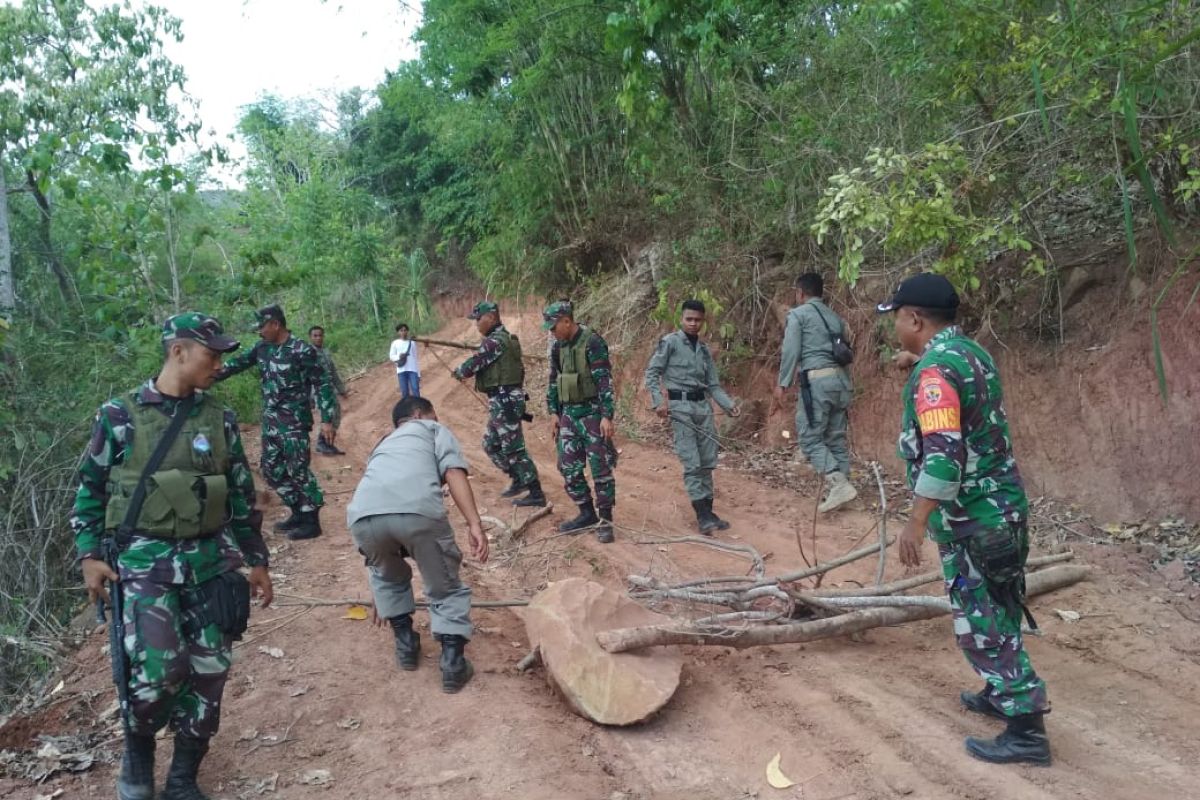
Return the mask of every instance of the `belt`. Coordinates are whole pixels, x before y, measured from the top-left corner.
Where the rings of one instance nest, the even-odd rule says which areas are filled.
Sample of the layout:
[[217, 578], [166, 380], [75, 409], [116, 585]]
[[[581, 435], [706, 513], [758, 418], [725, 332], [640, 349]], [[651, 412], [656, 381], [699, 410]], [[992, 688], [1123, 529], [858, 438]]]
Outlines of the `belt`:
[[672, 390], [668, 390], [668, 399], [676, 401], [685, 400], [697, 402], [706, 399], [708, 393], [704, 390], [690, 391]]
[[835, 376], [841, 375], [843, 371], [841, 367], [829, 367], [825, 368], [820, 368], [806, 371], [807, 376], [809, 379]]
[[505, 385], [483, 390], [487, 397], [493, 397], [500, 393], [509, 391], [515, 389], [520, 389], [520, 385]]

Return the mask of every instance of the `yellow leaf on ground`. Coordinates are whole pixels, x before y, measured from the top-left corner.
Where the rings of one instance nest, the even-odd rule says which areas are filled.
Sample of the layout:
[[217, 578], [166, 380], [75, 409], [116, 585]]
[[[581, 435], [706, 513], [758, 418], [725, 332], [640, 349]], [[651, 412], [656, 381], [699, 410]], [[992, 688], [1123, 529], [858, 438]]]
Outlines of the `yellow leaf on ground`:
[[364, 606], [356, 605], [349, 608], [342, 618], [351, 620], [364, 621], [368, 619], [368, 611]]
[[768, 764], [766, 768], [766, 774], [769, 785], [777, 789], [785, 789], [793, 786], [796, 784], [785, 776], [780, 769], [781, 754], [777, 753]]

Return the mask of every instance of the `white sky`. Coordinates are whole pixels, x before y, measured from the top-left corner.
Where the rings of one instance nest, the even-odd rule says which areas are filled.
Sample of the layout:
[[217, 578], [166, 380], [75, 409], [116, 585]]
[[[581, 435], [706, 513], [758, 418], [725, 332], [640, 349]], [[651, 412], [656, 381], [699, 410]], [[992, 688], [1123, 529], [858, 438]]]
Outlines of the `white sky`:
[[[184, 41], [165, 45], [168, 56], [187, 71], [187, 91], [198, 104], [207, 142], [218, 141], [236, 158], [244, 157], [242, 143], [225, 138], [234, 133], [240, 108], [267, 92], [286, 98], [326, 98], [351, 87], [375, 88], [388, 70], [396, 70], [402, 62], [416, 57], [417, 49], [410, 37], [420, 21], [420, 0], [232, 0], [148, 0], [163, 7], [182, 21]], [[213, 177], [225, 185], [240, 184], [236, 168], [227, 174]]]

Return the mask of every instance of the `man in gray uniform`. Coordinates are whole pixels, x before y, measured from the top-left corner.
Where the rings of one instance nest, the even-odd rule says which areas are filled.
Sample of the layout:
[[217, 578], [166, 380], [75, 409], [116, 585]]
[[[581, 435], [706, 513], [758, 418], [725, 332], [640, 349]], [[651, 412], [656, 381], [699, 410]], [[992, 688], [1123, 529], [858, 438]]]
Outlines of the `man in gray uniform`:
[[781, 363], [775, 395], [777, 402], [782, 402], [783, 391], [799, 381], [801, 397], [797, 405], [796, 424], [800, 450], [818, 474], [824, 476], [830, 492], [818, 508], [821, 513], [829, 512], [855, 499], [858, 493], [848, 479], [850, 465], [847, 441], [847, 413], [851, 402], [852, 388], [848, 371], [834, 359], [833, 337], [847, 338], [845, 322], [823, 302], [823, 280], [819, 274], [810, 272], [799, 276], [796, 286], [797, 305], [788, 314], [782, 348]]
[[473, 631], [469, 617], [472, 590], [458, 579], [462, 557], [446, 514], [441, 487], [444, 483], [467, 522], [472, 556], [481, 563], [488, 559], [488, 547], [467, 475], [467, 464], [453, 434], [438, 422], [431, 402], [411, 394], [398, 402], [391, 413], [395, 429], [376, 446], [347, 509], [347, 520], [354, 542], [365, 557], [374, 599], [374, 621], [380, 625], [385, 618], [393, 629], [398, 667], [407, 671], [418, 669], [420, 640], [411, 623], [415, 605], [411, 584], [412, 570], [405, 558], [411, 556], [417, 563], [430, 606], [431, 630], [442, 646], [441, 663], [443, 692], [456, 693], [473, 677], [473, 667], [462, 653]]
[[[711, 536], [714, 530], [727, 530], [730, 524], [713, 513], [713, 490], [712, 471], [717, 466], [718, 442], [711, 402], [715, 401], [731, 418], [740, 416], [741, 410], [720, 385], [717, 368], [708, 346], [698, 338], [706, 316], [705, 304], [698, 300], [687, 300], [682, 305], [681, 330], [662, 337], [645, 371], [644, 382], [650, 394], [653, 408], [660, 417], [671, 420], [676, 453], [683, 466], [685, 486], [697, 518], [700, 533]], [[663, 399], [660, 384], [666, 382], [667, 398]]]

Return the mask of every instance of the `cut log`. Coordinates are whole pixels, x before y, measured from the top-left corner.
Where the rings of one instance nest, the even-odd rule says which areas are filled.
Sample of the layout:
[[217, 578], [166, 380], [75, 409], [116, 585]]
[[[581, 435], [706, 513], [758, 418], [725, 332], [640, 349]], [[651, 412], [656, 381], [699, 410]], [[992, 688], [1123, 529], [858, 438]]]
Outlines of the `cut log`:
[[[936, 617], [947, 613], [944, 608], [932, 607], [876, 608], [849, 613], [814, 621], [776, 625], [765, 625], [736, 629], [698, 628], [686, 622], [608, 630], [598, 634], [597, 639], [603, 649], [611, 653], [621, 653], [639, 648], [672, 644], [713, 645], [737, 648], [805, 642], [853, 633], [877, 627], [893, 625]], [[1071, 585], [1087, 578], [1089, 574], [1088, 567], [1071, 565], [1054, 567], [1027, 575], [1027, 596], [1034, 596]]]
[[678, 687], [682, 666], [682, 656], [673, 650], [657, 648], [635, 654], [606, 652], [597, 641], [597, 634], [614, 628], [653, 627], [667, 622], [670, 618], [654, 613], [619, 593], [579, 577], [554, 582], [533, 598], [522, 614], [531, 645], [538, 650], [548, 679], [578, 715], [605, 725], [630, 725], [647, 719], [668, 702]]

